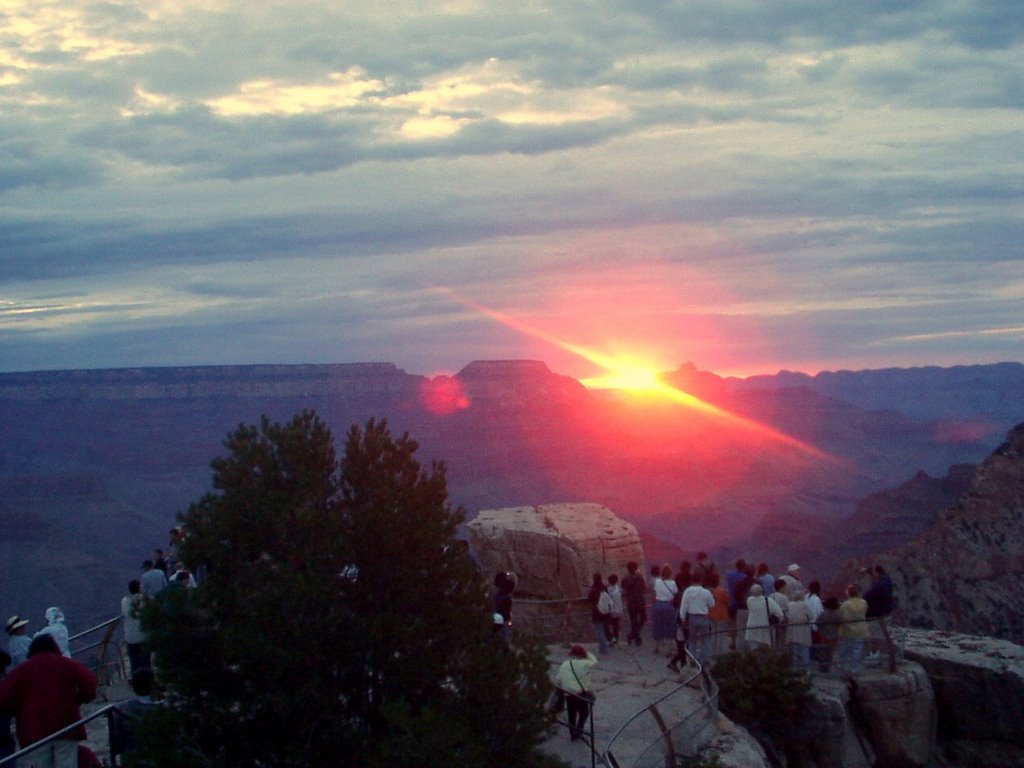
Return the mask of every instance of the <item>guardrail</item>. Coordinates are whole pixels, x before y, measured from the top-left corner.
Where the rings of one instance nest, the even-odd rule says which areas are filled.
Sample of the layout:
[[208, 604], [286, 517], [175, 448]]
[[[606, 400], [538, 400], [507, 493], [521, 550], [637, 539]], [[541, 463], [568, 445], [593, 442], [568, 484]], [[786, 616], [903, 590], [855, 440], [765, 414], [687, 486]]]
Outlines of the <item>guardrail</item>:
[[[107, 704], [106, 706], [44, 738], [18, 750], [8, 757], [0, 758], [0, 768], [4, 766], [13, 765], [21, 758], [32, 754], [71, 733], [76, 729], [89, 723], [101, 717], [105, 717], [107, 721], [108, 742], [112, 747], [114, 743], [115, 723], [115, 717], [128, 717], [114, 704]], [[115, 750], [111, 749], [111, 765], [118, 765]]]
[[[127, 679], [128, 676], [119, 642], [113, 638], [122, 617], [114, 617], [69, 637], [69, 644], [74, 643], [90, 636], [98, 636], [95, 641], [71, 648], [72, 656], [86, 665], [99, 677], [101, 685], [108, 685], [115, 679]], [[88, 656], [90, 651], [97, 651], [92, 657]], [[98, 635], [101, 631], [103, 636]]]
[[[644, 707], [629, 718], [609, 740], [601, 757], [604, 764], [610, 768], [663, 768], [676, 766], [680, 756], [694, 756], [710, 737], [704, 739], [705, 734], [717, 732], [718, 700], [718, 686], [695, 657], [687, 651], [687, 656], [696, 666], [696, 670], [675, 688]], [[632, 732], [641, 731], [641, 735], [632, 739], [643, 739], [642, 731], [650, 731], [653, 724], [655, 733], [642, 746], [638, 754], [625, 764], [615, 755], [617, 745]], [[695, 687], [701, 692], [701, 700], [693, 706], [684, 706], [674, 713], [670, 725], [666, 715], [673, 710], [672, 702], [683, 704], [683, 692], [691, 690]]]

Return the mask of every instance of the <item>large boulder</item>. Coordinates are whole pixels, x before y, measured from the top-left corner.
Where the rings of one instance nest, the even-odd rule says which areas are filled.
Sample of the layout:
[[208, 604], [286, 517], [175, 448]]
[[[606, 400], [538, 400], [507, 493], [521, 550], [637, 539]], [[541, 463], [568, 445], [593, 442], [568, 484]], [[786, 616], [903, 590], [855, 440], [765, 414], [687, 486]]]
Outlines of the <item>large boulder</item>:
[[861, 737], [851, 716], [849, 706], [851, 697], [850, 686], [844, 678], [816, 676], [812, 678], [811, 698], [801, 714], [800, 733], [810, 759], [808, 763], [820, 768], [869, 768], [875, 765], [875, 755], [870, 743]]
[[962, 765], [1024, 765], [1024, 671], [1024, 648], [1008, 641], [988, 637], [964, 635], [934, 630], [905, 630], [904, 649], [906, 658], [914, 660], [927, 672], [934, 690], [942, 752], [959, 755], [956, 763]]
[[904, 661], [892, 673], [879, 670], [866, 670], [856, 675], [853, 680], [852, 704], [874, 750], [878, 768], [922, 768], [930, 763], [935, 751], [937, 722], [934, 691], [925, 670], [917, 663]]
[[602, 505], [591, 503], [563, 503], [484, 510], [466, 525], [470, 550], [485, 575], [509, 570], [517, 576], [516, 597], [548, 600], [575, 599], [586, 596], [594, 573], [625, 575], [627, 562], [636, 561], [643, 567], [644, 553], [636, 528]]

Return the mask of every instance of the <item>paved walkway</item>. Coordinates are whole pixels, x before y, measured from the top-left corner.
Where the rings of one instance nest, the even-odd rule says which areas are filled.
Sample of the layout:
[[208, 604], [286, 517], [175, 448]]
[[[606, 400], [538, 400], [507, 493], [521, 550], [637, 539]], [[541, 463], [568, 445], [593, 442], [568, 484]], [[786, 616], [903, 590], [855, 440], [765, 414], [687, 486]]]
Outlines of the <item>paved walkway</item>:
[[[667, 668], [667, 662], [676, 649], [672, 642], [671, 653], [655, 654], [648, 640], [640, 647], [618, 644], [603, 655], [598, 655], [596, 643], [583, 645], [600, 659], [592, 671], [593, 689], [597, 697], [594, 712], [595, 748], [597, 752], [596, 765], [603, 765], [600, 759], [610, 740], [628, 719], [654, 701], [678, 688], [685, 677]], [[615, 742], [615, 754], [621, 765], [631, 765], [659, 734], [659, 727], [651, 715], [645, 714]], [[591, 764], [591, 746], [584, 741], [571, 742], [566, 726], [560, 725], [544, 745], [544, 750], [568, 762], [574, 768], [589, 768]], [[699, 688], [685, 687], [658, 708], [670, 726], [704, 700]], [[568, 646], [558, 645], [550, 647], [552, 677], [568, 655]], [[696, 668], [686, 670], [686, 677], [692, 675]]]

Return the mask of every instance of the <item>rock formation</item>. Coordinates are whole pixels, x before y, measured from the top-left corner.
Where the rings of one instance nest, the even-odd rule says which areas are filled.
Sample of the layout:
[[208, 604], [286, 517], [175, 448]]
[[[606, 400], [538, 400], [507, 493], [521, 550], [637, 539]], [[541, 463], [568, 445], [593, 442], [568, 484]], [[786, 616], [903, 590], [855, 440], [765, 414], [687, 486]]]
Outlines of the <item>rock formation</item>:
[[1024, 766], [1024, 647], [993, 638], [924, 630], [911, 630], [902, 637], [906, 658], [919, 664], [927, 674], [935, 695], [939, 736], [939, 755], [944, 764], [970, 768], [986, 766]]
[[[900, 603], [897, 617], [911, 626], [949, 630], [1008, 639], [1018, 643], [1024, 642], [1024, 605], [1020, 602], [1019, 589], [1024, 568], [1024, 423], [1009, 431], [1006, 441], [991, 454], [978, 469], [968, 491], [956, 503], [940, 513], [929, 529], [906, 545], [877, 556], [893, 578]], [[840, 576], [851, 581], [866, 561], [848, 564]]]
[[484, 510], [466, 526], [470, 549], [485, 575], [508, 570], [517, 576], [516, 597], [548, 600], [575, 599], [586, 596], [594, 573], [625, 575], [627, 562], [636, 560], [643, 568], [644, 552], [635, 527], [619, 518], [603, 505], [589, 503], [563, 503]]

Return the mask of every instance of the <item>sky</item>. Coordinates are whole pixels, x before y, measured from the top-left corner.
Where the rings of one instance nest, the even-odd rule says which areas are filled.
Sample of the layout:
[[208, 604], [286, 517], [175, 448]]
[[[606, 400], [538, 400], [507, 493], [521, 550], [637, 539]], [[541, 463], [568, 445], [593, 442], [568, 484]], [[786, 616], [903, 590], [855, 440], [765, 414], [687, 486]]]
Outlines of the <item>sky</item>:
[[1024, 361], [1024, 112], [1024, 13], [1012, 2], [766, 2], [762, 0], [505, 2], [145, 0], [0, 0], [0, 371], [222, 364], [389, 361], [414, 374], [454, 372], [475, 359], [541, 358], [556, 372], [581, 377], [595, 374], [594, 358], [573, 350], [632, 355], [668, 371], [687, 361], [723, 375]]

